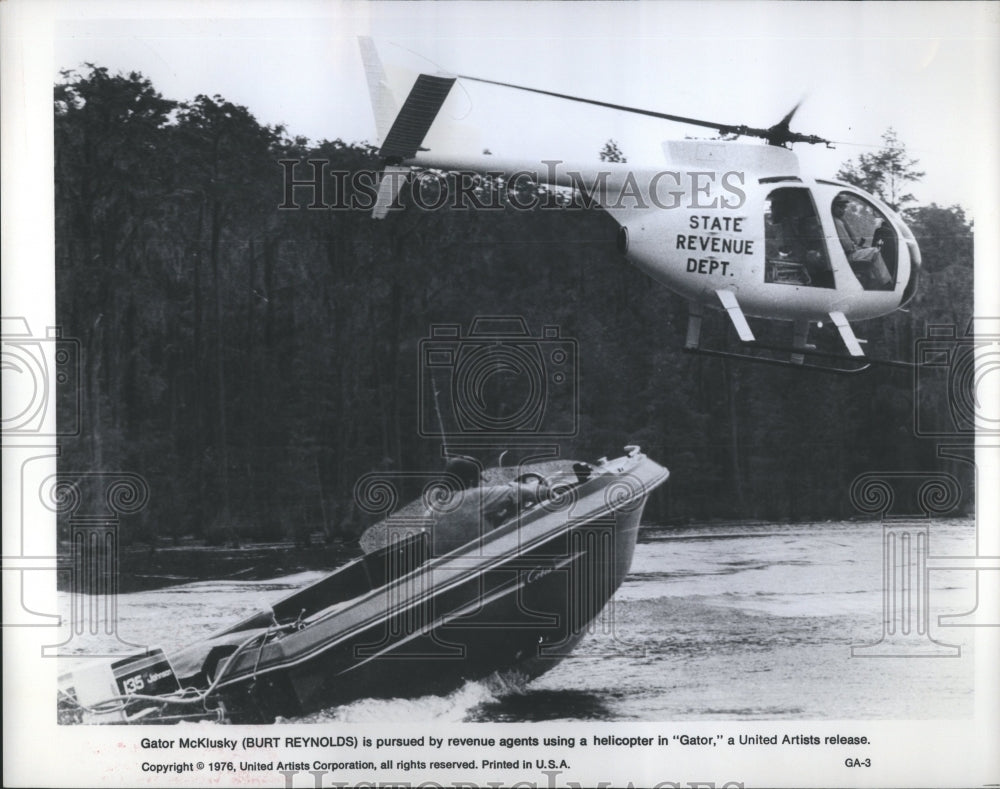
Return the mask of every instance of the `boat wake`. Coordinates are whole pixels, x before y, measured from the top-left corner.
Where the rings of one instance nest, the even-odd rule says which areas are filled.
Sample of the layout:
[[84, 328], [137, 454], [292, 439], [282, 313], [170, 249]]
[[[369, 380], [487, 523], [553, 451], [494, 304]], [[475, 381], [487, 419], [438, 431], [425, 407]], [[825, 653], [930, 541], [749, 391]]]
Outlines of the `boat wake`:
[[448, 695], [428, 695], [412, 698], [394, 698], [386, 699], [366, 698], [293, 719], [283, 719], [287, 722], [304, 723], [338, 722], [347, 723], [430, 721], [457, 722], [468, 721], [477, 709], [501, 702], [506, 696], [524, 694], [529, 678], [516, 672], [506, 672], [502, 675], [495, 674], [483, 680], [469, 681]]

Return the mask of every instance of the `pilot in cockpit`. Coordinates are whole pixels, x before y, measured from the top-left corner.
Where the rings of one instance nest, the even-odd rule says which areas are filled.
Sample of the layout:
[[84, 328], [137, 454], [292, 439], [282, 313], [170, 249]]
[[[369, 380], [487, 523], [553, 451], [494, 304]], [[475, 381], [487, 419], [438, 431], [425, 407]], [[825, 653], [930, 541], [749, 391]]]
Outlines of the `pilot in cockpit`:
[[892, 278], [881, 255], [878, 247], [866, 245], [866, 240], [854, 231], [846, 218], [846, 212], [850, 201], [841, 194], [834, 199], [832, 210], [836, 232], [853, 271], [865, 289], [881, 289], [891, 284]]

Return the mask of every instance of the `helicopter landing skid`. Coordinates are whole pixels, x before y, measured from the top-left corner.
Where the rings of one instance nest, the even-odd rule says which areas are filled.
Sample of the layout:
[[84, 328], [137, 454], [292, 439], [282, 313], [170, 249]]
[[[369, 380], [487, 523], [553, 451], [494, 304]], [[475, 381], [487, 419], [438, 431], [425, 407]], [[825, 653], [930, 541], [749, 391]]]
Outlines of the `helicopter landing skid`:
[[[828, 313], [850, 355], [821, 351], [807, 341], [811, 322], [797, 319], [793, 324], [794, 339], [791, 346], [762, 343], [756, 338], [731, 291], [719, 290], [716, 292], [740, 340], [740, 346], [749, 351], [735, 351], [702, 347], [701, 340], [705, 305], [696, 301], [689, 301], [687, 331], [684, 350], [691, 353], [818, 371], [850, 375], [866, 371], [873, 366], [912, 369], [917, 365], [910, 362], [874, 359], [863, 354], [862, 345], [865, 341], [857, 338], [843, 313], [835, 311]], [[784, 354], [786, 358], [765, 355], [757, 351]], [[808, 360], [823, 361], [828, 363], [814, 363]]]
[[[810, 363], [801, 357], [814, 353], [803, 349], [787, 349], [794, 353], [797, 358], [793, 359], [783, 359], [749, 353], [686, 346], [684, 350], [688, 353], [720, 358], [726, 358], [811, 371], [841, 374], [854, 374], [863, 372], [871, 366], [870, 359], [853, 368]], [[860, 362], [852, 357], [836, 357], [845, 361]], [[775, 347], [767, 350], [777, 350]]]
[[[765, 356], [753, 353], [704, 348], [699, 345], [687, 345], [684, 350], [688, 353], [775, 365], [812, 371], [851, 375], [863, 372], [875, 366], [902, 369], [913, 369], [916, 365], [911, 362], [875, 359], [868, 357], [860, 357], [819, 351], [809, 347], [772, 345], [755, 342], [745, 344], [756, 350], [790, 354], [790, 358], [786, 359]], [[811, 363], [807, 359], [827, 360], [846, 364], [827, 364]]]

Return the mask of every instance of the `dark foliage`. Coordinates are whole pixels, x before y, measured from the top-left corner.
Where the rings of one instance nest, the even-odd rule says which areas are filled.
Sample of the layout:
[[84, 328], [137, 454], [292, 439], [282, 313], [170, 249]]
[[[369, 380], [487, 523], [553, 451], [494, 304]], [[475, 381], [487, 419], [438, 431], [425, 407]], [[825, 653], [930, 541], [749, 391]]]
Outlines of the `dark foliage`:
[[[687, 355], [682, 351], [686, 310], [681, 300], [622, 263], [614, 247], [615, 223], [604, 213], [571, 205], [560, 210], [404, 210], [376, 223], [365, 210], [310, 209], [310, 188], [295, 189], [298, 210], [277, 208], [285, 201], [283, 160], [298, 160], [297, 178], [309, 178], [307, 159], [327, 161], [326, 204], [371, 198], [363, 182], [331, 175], [379, 169], [371, 147], [334, 140], [314, 144], [258, 124], [246, 108], [204, 95], [184, 104], [166, 100], [139, 74], [113, 76], [92, 66], [84, 74], [68, 73], [55, 91], [57, 310], [65, 335], [81, 341], [82, 437], [62, 442], [63, 469], [132, 470], [148, 478], [152, 499], [143, 514], [127, 521], [127, 541], [194, 536], [212, 542], [353, 535], [364, 525], [352, 501], [357, 478], [372, 469], [440, 469], [441, 441], [418, 435], [418, 424], [438, 424], [421, 392], [421, 342], [439, 322], [467, 327], [479, 315], [522, 315], [535, 338], [549, 325], [577, 343], [579, 431], [560, 443], [563, 457], [598, 457], [634, 442], [673, 471], [672, 481], [650, 501], [649, 518], [659, 520], [839, 518], [855, 514], [848, 493], [853, 478], [866, 471], [940, 469], [933, 442], [913, 435], [914, 381], [907, 372], [879, 370], [848, 378]], [[972, 306], [971, 228], [960, 209], [930, 207], [909, 212], [928, 263], [920, 293], [909, 311], [858, 328], [875, 354], [909, 359], [928, 322], [953, 321], [963, 332]], [[501, 186], [484, 180], [475, 193], [488, 203]], [[931, 406], [946, 409], [947, 391], [929, 394]], [[573, 402], [566, 400], [552, 419], [571, 417]], [[728, 331], [720, 315], [705, 330]], [[426, 189], [440, 188], [442, 176], [428, 180]]]

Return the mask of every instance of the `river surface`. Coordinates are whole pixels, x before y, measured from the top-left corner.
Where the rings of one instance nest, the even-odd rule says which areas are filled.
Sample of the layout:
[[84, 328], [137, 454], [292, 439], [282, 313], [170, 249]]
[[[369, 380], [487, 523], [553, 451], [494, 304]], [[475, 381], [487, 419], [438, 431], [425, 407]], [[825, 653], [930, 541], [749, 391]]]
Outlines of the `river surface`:
[[[972, 628], [941, 626], [937, 617], [966, 613], [975, 607], [975, 571], [934, 568], [975, 553], [975, 529], [972, 521], [921, 522], [928, 529], [930, 557], [928, 631], [892, 644], [890, 657], [876, 657], [855, 648], [883, 640], [883, 526], [877, 523], [737, 524], [673, 528], [644, 527], [629, 577], [573, 654], [552, 671], [524, 687], [472, 681], [450, 695], [408, 699], [367, 699], [300, 718], [297, 722], [620, 720], [624, 721], [967, 718], [973, 715], [974, 675]], [[121, 641], [169, 650], [191, 643], [323, 576], [323, 572], [307, 572], [268, 581], [207, 581], [118, 596], [116, 633], [76, 636], [65, 644], [66, 666], [98, 651], [130, 651]], [[928, 651], [952, 655], [943, 657], [917, 656]], [[61, 595], [68, 615], [71, 596]], [[81, 598], [86, 605], [100, 598]]]

